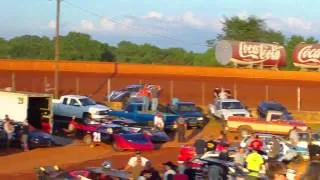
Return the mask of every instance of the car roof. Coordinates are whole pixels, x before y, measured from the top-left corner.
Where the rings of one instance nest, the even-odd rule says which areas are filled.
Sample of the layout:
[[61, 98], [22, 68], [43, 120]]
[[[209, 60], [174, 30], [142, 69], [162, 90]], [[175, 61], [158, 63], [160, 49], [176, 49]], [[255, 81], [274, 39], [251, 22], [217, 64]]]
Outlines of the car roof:
[[192, 102], [184, 101], [182, 102], [178, 102], [178, 104], [193, 104], [191, 105], [195, 104]]
[[285, 108], [281, 103], [274, 101], [264, 101], [260, 103], [260, 107], [261, 106], [269, 108]]
[[141, 84], [132, 84], [130, 85], [129, 85], [125, 88], [130, 88], [143, 87], [143, 85]]
[[241, 102], [239, 100], [235, 99], [219, 99], [219, 101], [224, 102]]
[[87, 96], [75, 95], [66, 95], [62, 96], [62, 97], [66, 98], [64, 97], [71, 98], [75, 98], [80, 99], [89, 98]]

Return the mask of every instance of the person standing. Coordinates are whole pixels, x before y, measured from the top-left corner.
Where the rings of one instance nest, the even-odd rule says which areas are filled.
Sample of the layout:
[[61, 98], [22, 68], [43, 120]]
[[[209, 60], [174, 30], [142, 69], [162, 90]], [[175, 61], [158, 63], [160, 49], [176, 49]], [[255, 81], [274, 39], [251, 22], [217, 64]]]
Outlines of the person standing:
[[248, 177], [245, 179], [259, 179], [260, 175], [260, 171], [263, 169], [264, 161], [263, 157], [258, 153], [256, 149], [252, 149], [252, 151], [247, 157], [245, 161], [246, 163], [246, 167], [249, 171]]
[[145, 112], [148, 111], [149, 107], [149, 93], [150, 93], [148, 88], [146, 84], [145, 84], [143, 88], [139, 91], [137, 95], [141, 97], [142, 97], [143, 101], [143, 106], [142, 108], [144, 108], [141, 110]]
[[290, 131], [289, 135], [289, 139], [292, 144], [293, 145], [297, 145], [297, 144], [299, 140], [299, 136], [297, 131], [297, 127], [295, 127]]
[[199, 136], [201, 137], [199, 138], [195, 141], [194, 146], [196, 149], [197, 156], [200, 157], [205, 153], [207, 149], [205, 148], [207, 148], [207, 144], [205, 140], [204, 141], [203, 136]]
[[177, 130], [178, 142], [184, 142], [185, 140], [185, 134], [186, 124], [185, 119], [181, 116], [176, 120], [177, 126]]
[[23, 126], [21, 138], [21, 143], [23, 144], [21, 144], [23, 148], [24, 151], [28, 151], [29, 150], [28, 145], [28, 141], [29, 125], [27, 118], [23, 123]]
[[243, 166], [245, 164], [245, 160], [246, 156], [244, 148], [240, 147], [239, 147], [237, 152], [235, 153], [234, 158], [234, 162], [238, 165]]
[[176, 175], [175, 168], [176, 170], [176, 165], [174, 164], [170, 161], [169, 161], [165, 163], [163, 163], [165, 172], [163, 178], [163, 180], [173, 180], [174, 178], [175, 173]]
[[13, 124], [11, 120], [8, 115], [6, 115], [4, 125], [4, 131], [6, 132], [7, 138], [6, 148], [8, 149], [10, 147], [13, 136], [14, 131], [15, 129]]
[[158, 86], [154, 86], [154, 88], [153, 86], [150, 92], [151, 100], [152, 104], [151, 105], [151, 109], [153, 112], [157, 111], [159, 100], [159, 94], [160, 88]]
[[154, 126], [156, 129], [163, 130], [164, 128], [164, 122], [162, 114], [159, 112], [158, 111], [154, 117]]
[[268, 155], [271, 161], [272, 160], [278, 158], [280, 154], [281, 145], [280, 144], [274, 135], [272, 138], [272, 142], [271, 140], [272, 143], [270, 151]]

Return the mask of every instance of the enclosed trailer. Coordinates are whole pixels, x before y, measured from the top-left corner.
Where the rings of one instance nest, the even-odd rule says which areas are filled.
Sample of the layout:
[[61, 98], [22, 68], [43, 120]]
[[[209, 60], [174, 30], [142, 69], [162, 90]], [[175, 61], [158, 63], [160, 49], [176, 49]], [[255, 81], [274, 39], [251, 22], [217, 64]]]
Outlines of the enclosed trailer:
[[42, 129], [42, 122], [48, 122], [52, 128], [53, 121], [52, 106], [52, 94], [45, 94], [28, 92], [4, 91], [0, 90], [0, 119], [4, 119], [5, 115], [9, 115], [10, 119], [11, 119], [17, 122], [21, 122], [27, 119], [31, 125], [38, 129]]

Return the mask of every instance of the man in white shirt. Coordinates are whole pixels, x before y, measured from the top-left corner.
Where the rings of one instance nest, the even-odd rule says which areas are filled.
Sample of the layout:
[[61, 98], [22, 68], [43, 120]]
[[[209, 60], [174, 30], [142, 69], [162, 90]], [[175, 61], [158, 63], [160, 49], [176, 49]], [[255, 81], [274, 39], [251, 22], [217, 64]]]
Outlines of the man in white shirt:
[[219, 98], [222, 99], [227, 99], [228, 96], [224, 89], [222, 88], [220, 93], [219, 94]]
[[177, 167], [177, 166], [170, 161], [169, 161], [165, 163], [163, 163], [165, 171], [164, 175], [163, 176], [163, 180], [168, 180], [173, 179], [173, 177], [176, 173], [174, 169]]
[[289, 139], [293, 145], [296, 145], [297, 144], [299, 140], [299, 136], [297, 131], [297, 127], [295, 127], [290, 131], [289, 135]]
[[164, 126], [164, 123], [162, 114], [158, 112], [154, 117], [154, 127], [160, 130], [163, 130]]
[[145, 166], [146, 164], [149, 160], [146, 158], [141, 156], [141, 152], [140, 151], [136, 151], [136, 155], [135, 156], [130, 158], [127, 165], [126, 164], [125, 170], [129, 170], [128, 169], [136, 166], [138, 161], [141, 161], [142, 166]]

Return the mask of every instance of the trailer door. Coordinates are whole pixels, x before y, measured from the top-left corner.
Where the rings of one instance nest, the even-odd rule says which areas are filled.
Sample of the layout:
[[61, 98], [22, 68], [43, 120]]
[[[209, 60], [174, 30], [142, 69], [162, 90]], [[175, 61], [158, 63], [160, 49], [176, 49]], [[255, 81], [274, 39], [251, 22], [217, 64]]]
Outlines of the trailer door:
[[5, 114], [9, 115], [10, 118], [15, 121], [20, 121], [20, 122], [24, 121], [27, 117], [28, 101], [28, 97], [25, 95], [17, 93], [5, 92], [0, 92], [0, 119], [4, 119]]

